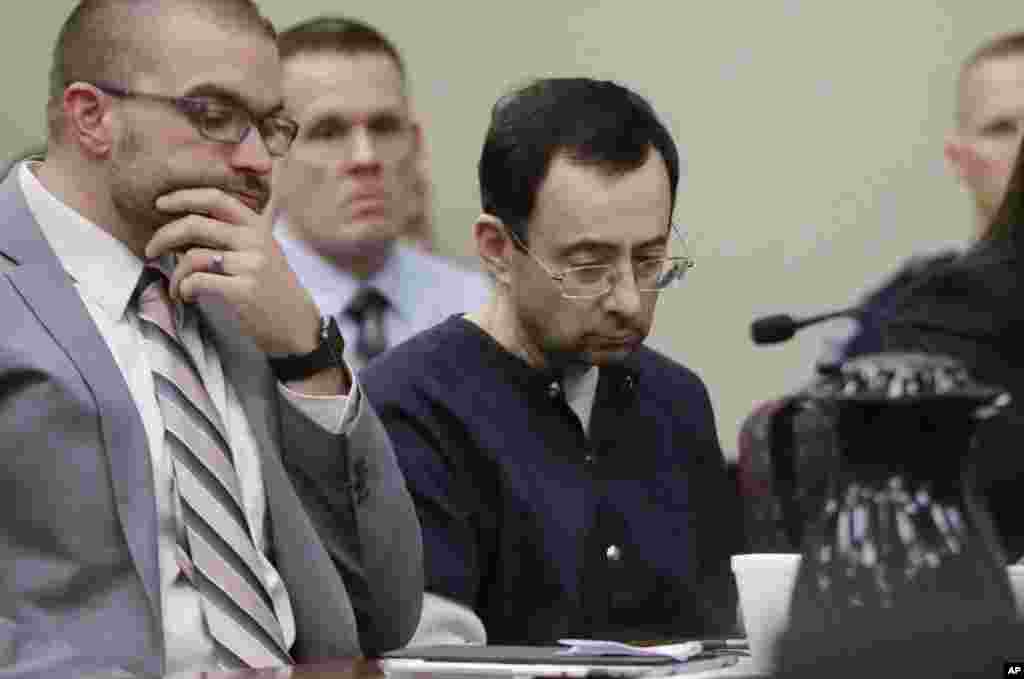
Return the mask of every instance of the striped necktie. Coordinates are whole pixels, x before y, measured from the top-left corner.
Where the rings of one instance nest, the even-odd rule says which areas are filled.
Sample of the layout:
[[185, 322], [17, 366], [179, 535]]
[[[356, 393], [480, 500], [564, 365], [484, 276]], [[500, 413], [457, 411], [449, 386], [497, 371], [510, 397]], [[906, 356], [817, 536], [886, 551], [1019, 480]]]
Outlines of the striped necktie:
[[288, 598], [280, 577], [256, 546], [246, 517], [239, 481], [221, 419], [192, 360], [178, 334], [164, 274], [154, 267], [146, 267], [139, 284], [138, 307], [141, 329], [153, 371], [157, 401], [163, 417], [165, 449], [172, 462], [172, 480], [178, 524], [177, 561], [183, 575], [200, 592], [206, 625], [214, 640], [251, 668], [292, 664], [281, 620], [294, 624]]

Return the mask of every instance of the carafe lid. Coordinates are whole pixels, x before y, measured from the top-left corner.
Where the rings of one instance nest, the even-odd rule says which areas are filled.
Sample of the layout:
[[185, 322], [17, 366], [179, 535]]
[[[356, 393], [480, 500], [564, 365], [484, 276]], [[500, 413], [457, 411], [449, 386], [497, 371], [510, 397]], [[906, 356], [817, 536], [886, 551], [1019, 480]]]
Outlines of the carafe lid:
[[913, 353], [879, 353], [860, 356], [838, 364], [819, 367], [820, 377], [805, 390], [805, 394], [814, 399], [871, 404], [880, 402], [907, 404], [941, 401], [961, 401], [968, 405], [982, 406], [988, 404], [1002, 406], [1009, 403], [1010, 396], [1005, 390], [975, 381], [960, 361], [944, 355]]

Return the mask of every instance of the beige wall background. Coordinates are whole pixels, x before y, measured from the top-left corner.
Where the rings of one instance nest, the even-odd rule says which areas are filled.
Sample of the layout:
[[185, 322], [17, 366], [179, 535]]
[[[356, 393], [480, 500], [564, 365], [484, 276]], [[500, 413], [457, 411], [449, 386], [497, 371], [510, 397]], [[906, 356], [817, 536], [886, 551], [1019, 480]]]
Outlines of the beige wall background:
[[[444, 253], [472, 257], [471, 225], [480, 210], [474, 173], [491, 103], [510, 86], [539, 75], [584, 75], [616, 79], [648, 96], [672, 129], [686, 159], [687, 171], [680, 188], [676, 220], [695, 242], [696, 266], [683, 287], [662, 296], [651, 344], [695, 369], [710, 386], [724, 451], [732, 457], [739, 423], [755, 403], [796, 387], [809, 378], [828, 327], [810, 330], [783, 346], [758, 349], [748, 338], [749, 321], [761, 313], [812, 313], [846, 305], [889, 272], [907, 255], [963, 241], [971, 227], [971, 206], [944, 166], [940, 145], [952, 121], [953, 85], [958, 63], [980, 40], [1024, 26], [1024, 13], [1016, 3], [963, 0], [860, 0], [721, 0], [712, 3], [677, 0], [538, 0], [417, 3], [402, 0], [266, 0], [260, 3], [279, 28], [321, 12], [342, 12], [374, 23], [397, 42], [408, 63], [416, 105], [426, 128], [436, 191], [436, 219]], [[0, 109], [0, 150], [6, 157], [43, 138], [43, 107], [50, 50], [59, 26], [74, 4], [69, 0], [22, 3], [0, 23], [0, 77], [6, 101]]]

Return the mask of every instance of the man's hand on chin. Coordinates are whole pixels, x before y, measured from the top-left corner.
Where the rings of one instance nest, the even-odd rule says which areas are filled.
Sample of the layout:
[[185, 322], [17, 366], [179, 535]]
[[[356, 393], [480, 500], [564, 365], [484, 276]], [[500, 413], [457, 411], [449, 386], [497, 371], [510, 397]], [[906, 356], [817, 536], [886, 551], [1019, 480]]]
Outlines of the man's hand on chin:
[[[216, 188], [181, 189], [160, 197], [155, 204], [159, 210], [183, 215], [160, 228], [147, 245], [145, 253], [150, 260], [170, 252], [180, 252], [169, 286], [171, 298], [193, 303], [201, 296], [209, 296], [220, 301], [233, 311], [245, 333], [270, 357], [308, 354], [320, 345], [320, 313], [309, 292], [301, 285], [275, 240], [266, 218], [235, 197]], [[352, 384], [346, 367], [330, 367], [310, 377], [288, 383], [290, 389], [308, 395], [330, 395], [347, 394]]]

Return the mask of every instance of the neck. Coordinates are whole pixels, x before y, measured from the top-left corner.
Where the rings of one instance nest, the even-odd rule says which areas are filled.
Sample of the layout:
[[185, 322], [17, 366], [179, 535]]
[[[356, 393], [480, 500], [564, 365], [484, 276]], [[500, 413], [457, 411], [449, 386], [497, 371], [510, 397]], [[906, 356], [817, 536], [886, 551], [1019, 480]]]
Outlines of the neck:
[[981, 209], [977, 207], [975, 214], [975, 219], [974, 230], [971, 236], [971, 241], [976, 242], [986, 237], [991, 226], [992, 220], [994, 216], [985, 212]]
[[32, 170], [44, 188], [62, 203], [124, 244], [142, 260], [145, 256], [144, 251], [150, 235], [124, 222], [118, 214], [102, 181], [103, 168], [82, 159], [71, 158], [49, 148], [46, 159]]
[[532, 341], [520, 322], [513, 306], [499, 290], [495, 292], [490, 301], [478, 311], [465, 316], [467, 320], [471, 321], [482, 329], [507, 351], [519, 357], [532, 367], [540, 371], [566, 371], [573, 364], [555, 360], [546, 354]]
[[388, 260], [394, 253], [395, 241], [380, 241], [367, 244], [363, 243], [357, 245], [347, 244], [338, 245], [331, 243], [314, 242], [303, 238], [293, 231], [294, 235], [305, 243], [339, 270], [344, 271], [361, 281], [365, 281], [384, 268]]

